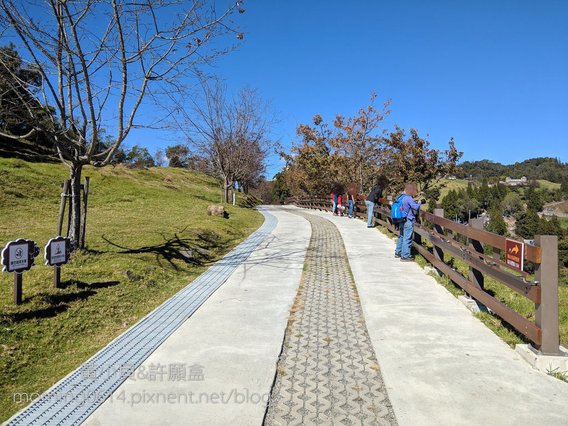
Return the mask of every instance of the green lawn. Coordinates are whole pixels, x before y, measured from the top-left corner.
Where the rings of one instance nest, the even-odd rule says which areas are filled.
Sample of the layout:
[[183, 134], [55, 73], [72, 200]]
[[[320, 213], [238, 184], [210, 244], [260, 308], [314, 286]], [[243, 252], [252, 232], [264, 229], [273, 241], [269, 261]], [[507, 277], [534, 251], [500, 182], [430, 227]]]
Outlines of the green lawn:
[[552, 190], [556, 190], [560, 189], [561, 185], [560, 183], [551, 182], [547, 180], [537, 180], [537, 181], [539, 185], [540, 189]]
[[[87, 237], [88, 250], [76, 254], [62, 272], [65, 289], [56, 290], [51, 287], [52, 269], [43, 264], [43, 248], [48, 239], [55, 236], [60, 191], [59, 184], [66, 178], [67, 170], [59, 164], [39, 164], [10, 159], [0, 159], [0, 245], [19, 237], [34, 239], [42, 249], [35, 267], [24, 275], [24, 304], [15, 307], [12, 302], [12, 274], [0, 274], [0, 422], [24, 406], [12, 403], [13, 393], [41, 393], [71, 371], [142, 317], [185, 286], [206, 269], [208, 265], [244, 239], [262, 223], [262, 216], [254, 210], [241, 207], [226, 206], [230, 219], [207, 216], [205, 207], [212, 203], [219, 203], [221, 193], [217, 181], [204, 175], [180, 169], [158, 168], [147, 170], [130, 170], [123, 167], [84, 170], [84, 174], [91, 177], [90, 200]], [[177, 245], [204, 248], [206, 255], [200, 265], [193, 265], [186, 256], [189, 251], [179, 250]], [[127, 254], [118, 246], [134, 250], [149, 247], [146, 253]]]
[[456, 179], [452, 180], [446, 179], [442, 179], [440, 183], [445, 186], [440, 190], [440, 194], [439, 202], [447, 195], [450, 190], [454, 190], [467, 189], [469, 181], [465, 179]]

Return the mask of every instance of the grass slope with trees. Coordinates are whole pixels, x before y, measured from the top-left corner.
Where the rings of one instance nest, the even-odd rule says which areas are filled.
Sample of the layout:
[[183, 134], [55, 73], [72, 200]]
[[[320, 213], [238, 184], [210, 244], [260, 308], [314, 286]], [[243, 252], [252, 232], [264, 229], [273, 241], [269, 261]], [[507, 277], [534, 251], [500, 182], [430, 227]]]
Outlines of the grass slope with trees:
[[17, 159], [0, 159], [0, 240], [2, 244], [19, 237], [30, 238], [37, 242], [42, 251], [31, 271], [24, 273], [24, 298], [22, 306], [12, 304], [12, 274], [0, 274], [0, 333], [0, 368], [3, 373], [0, 379], [0, 422], [27, 404], [13, 402], [13, 393], [41, 393], [83, 362], [142, 317], [187, 285], [213, 262], [240, 242], [263, 222], [262, 215], [246, 206], [247, 196], [239, 196], [242, 206], [225, 206], [230, 218], [206, 216], [207, 205], [220, 202], [221, 192], [219, 181], [204, 174], [177, 168], [130, 169], [123, 166], [100, 168], [87, 167], [84, 174], [91, 177], [89, 212], [87, 220], [87, 249], [73, 253], [71, 262], [62, 269], [63, 289], [52, 289], [53, 269], [44, 265], [43, 248], [48, 239], [55, 236], [60, 194], [60, 184], [67, 176], [67, 170], [60, 164], [30, 163]]

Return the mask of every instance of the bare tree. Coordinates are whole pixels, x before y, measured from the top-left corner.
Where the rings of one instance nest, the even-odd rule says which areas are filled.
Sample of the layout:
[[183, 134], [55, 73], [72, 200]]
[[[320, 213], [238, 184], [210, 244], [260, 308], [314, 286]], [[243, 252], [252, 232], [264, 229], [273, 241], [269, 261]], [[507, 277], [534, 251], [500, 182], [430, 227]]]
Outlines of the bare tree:
[[203, 96], [199, 99], [194, 99], [188, 109], [178, 104], [183, 118], [178, 124], [180, 129], [186, 134], [191, 144], [200, 155], [208, 159], [213, 173], [222, 180], [224, 202], [229, 202], [229, 190], [239, 183], [245, 189], [258, 179], [264, 171], [264, 163], [270, 145], [269, 134], [271, 122], [267, 117], [267, 106], [253, 89], [243, 89], [232, 99], [228, 99], [225, 86], [217, 81], [211, 84], [202, 79]]
[[[227, 51], [211, 41], [232, 33], [240, 39], [243, 35], [231, 29], [229, 20], [234, 11], [243, 12], [239, 2], [232, 4], [218, 13], [215, 8], [215, 1], [161, 0], [83, 0], [79, 1], [59, 0], [0, 0], [0, 30], [3, 36], [18, 39], [26, 57], [41, 76], [41, 89], [39, 97], [32, 97], [34, 102], [54, 110], [49, 126], [38, 123], [28, 134], [16, 136], [2, 133], [4, 137], [25, 138], [39, 130], [53, 138], [60, 159], [69, 168], [72, 188], [71, 239], [78, 244], [81, 225], [81, 205], [80, 182], [84, 165], [103, 166], [110, 162], [115, 152], [133, 129], [145, 125], [156, 125], [164, 116], [154, 117], [153, 123], [138, 122], [140, 106], [149, 97], [175, 90], [185, 77], [196, 71], [196, 67]], [[101, 145], [101, 128], [113, 131], [112, 143]], [[16, 74], [11, 77], [15, 85], [22, 86]], [[36, 105], [27, 105], [31, 112]], [[22, 97], [21, 102], [32, 102]]]

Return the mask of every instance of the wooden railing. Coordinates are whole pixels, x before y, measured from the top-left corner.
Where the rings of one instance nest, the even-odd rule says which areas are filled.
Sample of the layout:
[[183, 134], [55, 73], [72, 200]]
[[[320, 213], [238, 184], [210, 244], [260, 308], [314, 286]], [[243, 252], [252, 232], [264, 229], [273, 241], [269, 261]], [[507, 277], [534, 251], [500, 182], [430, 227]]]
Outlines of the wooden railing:
[[[524, 258], [535, 266], [534, 275], [516, 270], [500, 258], [506, 247], [507, 238], [484, 230], [481, 222], [474, 220], [468, 225], [458, 223], [443, 217], [443, 210], [437, 208], [434, 213], [421, 211], [419, 223], [416, 223], [413, 247], [442, 274], [449, 278], [469, 295], [484, 305], [532, 342], [533, 346], [545, 354], [560, 354], [559, 343], [558, 300], [558, 242], [556, 236], [535, 236], [534, 245], [525, 244]], [[490, 277], [533, 302], [535, 306], [534, 322], [530, 320], [496, 298], [484, 288], [485, 277]], [[391, 219], [390, 207], [385, 204], [377, 204], [373, 213], [374, 221], [394, 233], [398, 232]], [[288, 201], [299, 207], [331, 211], [331, 200], [327, 198], [297, 198]], [[469, 273], [465, 275], [447, 263], [447, 257], [459, 259], [469, 267]], [[357, 196], [355, 213], [356, 217], [367, 218], [367, 213], [363, 196]]]

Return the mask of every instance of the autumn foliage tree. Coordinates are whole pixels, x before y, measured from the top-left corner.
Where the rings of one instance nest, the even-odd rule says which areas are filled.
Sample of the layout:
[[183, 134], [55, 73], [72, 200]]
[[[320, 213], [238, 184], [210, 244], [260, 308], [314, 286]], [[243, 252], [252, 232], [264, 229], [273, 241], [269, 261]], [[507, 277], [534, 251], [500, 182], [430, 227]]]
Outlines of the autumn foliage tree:
[[301, 141], [292, 146], [291, 153], [281, 152], [281, 154], [286, 161], [286, 165], [283, 174], [285, 176], [286, 184], [292, 194], [297, 195], [316, 195], [321, 196], [328, 193], [337, 174], [337, 159], [332, 155], [329, 141], [332, 134], [329, 126], [320, 115], [314, 115], [313, 120], [313, 125], [305, 124], [299, 125], [296, 132]]
[[448, 175], [454, 174], [457, 168], [457, 164], [463, 153], [457, 150], [453, 138], [449, 142], [448, 150], [441, 151], [430, 147], [430, 142], [426, 139], [420, 137], [416, 129], [411, 129], [408, 136], [403, 128], [396, 127], [395, 131], [390, 134], [384, 141], [383, 155], [380, 164], [381, 170], [387, 175], [391, 182], [391, 188], [398, 192], [403, 189], [405, 182], [417, 182], [421, 193], [428, 198], [436, 200], [439, 198], [439, 190], [441, 186], [441, 179]]
[[372, 93], [369, 106], [359, 109], [358, 114], [352, 117], [345, 117], [341, 115], [337, 115], [334, 121], [335, 133], [330, 140], [330, 145], [333, 149], [334, 156], [342, 159], [338, 165], [343, 169], [340, 173], [345, 181], [356, 183], [359, 191], [364, 192], [371, 187], [378, 172], [378, 168], [383, 147], [383, 135], [385, 130], [381, 128], [381, 124], [390, 111], [388, 109], [391, 101], [385, 101], [380, 111], [374, 105], [376, 95]]
[[282, 175], [292, 196], [323, 196], [328, 194], [335, 183], [340, 183], [346, 186], [355, 184], [360, 192], [368, 191], [379, 174], [385, 174], [391, 182], [389, 191], [394, 193], [402, 190], [405, 182], [416, 182], [425, 196], [437, 202], [442, 178], [455, 172], [462, 153], [456, 149], [453, 139], [450, 139], [448, 149], [442, 151], [432, 148], [428, 140], [420, 137], [417, 130], [412, 129], [409, 135], [402, 129], [397, 127], [386, 138], [382, 123], [389, 112], [390, 101], [385, 102], [380, 110], [373, 106], [376, 98], [373, 94], [369, 106], [360, 109], [354, 117], [336, 116], [332, 124], [326, 123], [320, 115], [314, 115], [313, 124], [303, 124], [297, 127], [298, 141], [292, 145], [290, 152], [283, 152], [282, 155], [286, 162]]

